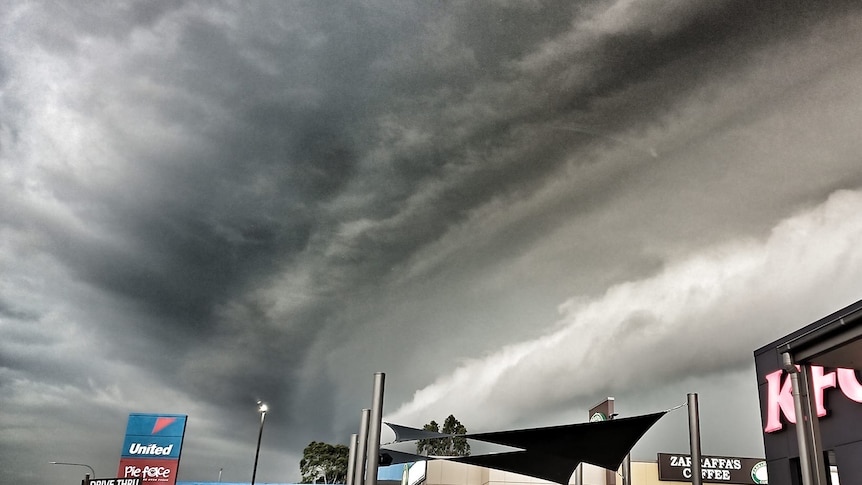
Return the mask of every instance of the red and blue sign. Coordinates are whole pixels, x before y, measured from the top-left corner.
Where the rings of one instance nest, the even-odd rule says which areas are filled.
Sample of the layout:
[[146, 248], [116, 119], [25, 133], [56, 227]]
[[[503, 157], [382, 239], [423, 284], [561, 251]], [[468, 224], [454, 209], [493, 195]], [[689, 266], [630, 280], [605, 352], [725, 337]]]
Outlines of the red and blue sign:
[[187, 416], [174, 414], [149, 414], [133, 413], [129, 415], [118, 473], [119, 478], [140, 478], [143, 484], [175, 485], [178, 466], [186, 424]]

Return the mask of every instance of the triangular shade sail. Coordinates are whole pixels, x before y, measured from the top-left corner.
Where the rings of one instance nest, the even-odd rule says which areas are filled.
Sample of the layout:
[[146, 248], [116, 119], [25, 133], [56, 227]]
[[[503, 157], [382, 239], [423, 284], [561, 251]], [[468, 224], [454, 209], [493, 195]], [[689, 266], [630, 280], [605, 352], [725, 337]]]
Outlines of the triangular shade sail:
[[433, 458], [422, 455], [381, 448], [380, 451], [380, 455], [387, 454], [392, 460], [390, 465], [408, 463], [428, 460]]
[[[552, 455], [561, 459], [588, 463], [611, 470], [617, 470], [626, 456], [638, 441], [667, 411], [653, 414], [595, 422], [540, 428], [485, 433], [467, 434], [467, 438], [519, 448], [529, 452], [532, 458], [543, 455]], [[532, 476], [537, 476], [526, 471], [508, 470]], [[558, 472], [564, 473], [565, 469]]]
[[399, 425], [386, 422], [384, 422], [395, 434], [395, 442], [409, 441], [422, 439], [445, 438], [452, 437], [454, 435], [414, 428]]
[[449, 460], [510, 472], [542, 479], [563, 485], [567, 485], [574, 471], [579, 464], [579, 460], [550, 454], [532, 452], [528, 451], [518, 451], [502, 453], [458, 457], [454, 457]]

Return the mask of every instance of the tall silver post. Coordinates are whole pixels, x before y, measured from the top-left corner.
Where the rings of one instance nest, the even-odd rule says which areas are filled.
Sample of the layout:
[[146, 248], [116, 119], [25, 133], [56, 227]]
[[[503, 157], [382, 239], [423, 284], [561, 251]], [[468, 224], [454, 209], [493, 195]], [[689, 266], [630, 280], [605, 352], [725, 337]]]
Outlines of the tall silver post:
[[354, 478], [353, 485], [363, 485], [365, 482], [365, 474], [368, 436], [369, 432], [370, 409], [362, 409], [360, 427], [356, 450], [354, 470]]
[[383, 402], [384, 395], [385, 373], [379, 372], [375, 374], [372, 404], [372, 414], [369, 423], [368, 449], [367, 458], [367, 470], [366, 485], [377, 485], [377, 477], [379, 461], [380, 445], [380, 440], [382, 424]]
[[687, 402], [689, 414], [690, 447], [691, 463], [691, 483], [694, 485], [702, 485], [701, 456], [701, 445], [699, 423], [698, 394], [690, 392], [687, 396]]
[[799, 371], [794, 364], [792, 358], [787, 352], [782, 355], [784, 368], [788, 373], [791, 380], [791, 385], [796, 422], [795, 428], [798, 446], [799, 460], [803, 485], [811, 485], [814, 483], [811, 471], [810, 451], [808, 445], [809, 443], [803, 423], [806, 421], [804, 401], [807, 397], [806, 387], [801, 385], [799, 381]]
[[260, 421], [259, 432], [255, 456], [251, 481], [251, 485], [255, 485], [256, 475], [258, 465], [262, 436], [263, 431], [266, 413], [268, 409], [267, 405], [258, 400], [258, 409], [261, 416]]
[[816, 414], [816, 405], [812, 400], [809, 371], [810, 366], [802, 366], [798, 370], [789, 352], [784, 352], [782, 356], [784, 370], [789, 373], [794, 404], [796, 421], [796, 432], [803, 485], [826, 485], [826, 466], [820, 443], [819, 420]]
[[799, 383], [800, 389], [805, 389], [805, 395], [803, 400], [805, 418], [804, 427], [808, 438], [809, 454], [809, 458], [811, 465], [812, 476], [814, 485], [825, 485], [829, 483], [826, 478], [827, 468], [823, 451], [816, 405], [811, 385], [810, 366], [802, 366], [799, 376]]
[[356, 452], [358, 435], [355, 433], [350, 435], [349, 449], [348, 466], [346, 478], [346, 485], [353, 485], [355, 472]]
[[623, 464], [622, 462], [623, 485], [632, 485], [631, 476], [631, 455], [627, 454], [624, 459]]

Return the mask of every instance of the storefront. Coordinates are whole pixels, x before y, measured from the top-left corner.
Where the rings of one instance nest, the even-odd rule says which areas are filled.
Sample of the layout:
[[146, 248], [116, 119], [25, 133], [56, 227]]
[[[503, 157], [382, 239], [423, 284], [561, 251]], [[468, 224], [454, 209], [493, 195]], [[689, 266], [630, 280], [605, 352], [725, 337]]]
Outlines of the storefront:
[[792, 485], [837, 483], [852, 484], [862, 483], [862, 405], [862, 379], [858, 370], [862, 367], [862, 300], [758, 349], [754, 353], [758, 383], [765, 451], [769, 477], [772, 483]]
[[[409, 481], [405, 485], [553, 485], [555, 483], [509, 472], [442, 460], [435, 460], [414, 464], [422, 467], [421, 479]], [[685, 463], [689, 455], [669, 454], [658, 454], [656, 462], [631, 462], [631, 485], [684, 485], [692, 482], [684, 477], [688, 471], [690, 478], [690, 467]], [[731, 457], [703, 457], [710, 460], [702, 470], [711, 477], [703, 479], [705, 484], [721, 483], [730, 484], [754, 484], [765, 483], [765, 473], [757, 471], [764, 466], [763, 460]], [[582, 482], [586, 485], [603, 485], [607, 483], [606, 469], [587, 465]], [[616, 474], [617, 483], [623, 483], [618, 470]]]

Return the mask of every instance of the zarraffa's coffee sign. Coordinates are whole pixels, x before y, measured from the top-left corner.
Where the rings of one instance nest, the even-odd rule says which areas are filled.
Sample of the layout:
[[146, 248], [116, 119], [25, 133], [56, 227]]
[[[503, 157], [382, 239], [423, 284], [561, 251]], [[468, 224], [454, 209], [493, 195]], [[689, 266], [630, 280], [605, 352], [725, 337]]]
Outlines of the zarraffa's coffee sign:
[[[701, 473], [703, 482], [742, 484], [767, 484], [766, 463], [762, 459], [716, 456], [703, 456], [701, 460]], [[659, 480], [664, 481], [691, 481], [692, 472], [690, 455], [658, 453], [657, 457]]]

